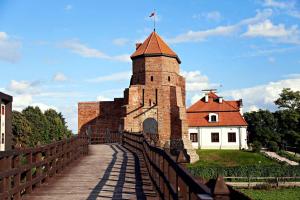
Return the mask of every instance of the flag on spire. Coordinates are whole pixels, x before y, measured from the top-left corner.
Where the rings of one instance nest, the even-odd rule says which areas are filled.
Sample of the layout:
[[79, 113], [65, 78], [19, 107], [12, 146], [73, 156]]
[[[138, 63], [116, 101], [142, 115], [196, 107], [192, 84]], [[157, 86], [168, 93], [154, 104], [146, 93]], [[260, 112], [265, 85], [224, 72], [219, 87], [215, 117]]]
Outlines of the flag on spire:
[[152, 12], [149, 17], [150, 17], [150, 18], [155, 16], [155, 12]]

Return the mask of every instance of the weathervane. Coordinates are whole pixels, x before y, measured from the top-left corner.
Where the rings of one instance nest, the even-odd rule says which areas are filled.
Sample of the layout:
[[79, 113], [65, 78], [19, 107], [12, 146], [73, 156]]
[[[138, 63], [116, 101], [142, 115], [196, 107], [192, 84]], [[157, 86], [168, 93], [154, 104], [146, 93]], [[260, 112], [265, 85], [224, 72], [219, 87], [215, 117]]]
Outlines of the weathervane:
[[154, 10], [149, 16], [151, 19], [153, 17], [154, 33], [155, 32], [156, 24], [155, 25], [156, 17], [156, 11], [154, 8]]

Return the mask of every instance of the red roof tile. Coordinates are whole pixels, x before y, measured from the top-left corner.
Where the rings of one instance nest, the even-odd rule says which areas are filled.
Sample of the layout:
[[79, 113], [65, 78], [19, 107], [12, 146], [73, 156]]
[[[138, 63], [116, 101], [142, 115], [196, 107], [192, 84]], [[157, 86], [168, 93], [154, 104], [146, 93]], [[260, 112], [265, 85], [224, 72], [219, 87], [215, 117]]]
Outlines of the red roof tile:
[[208, 116], [210, 112], [200, 112], [198, 113], [187, 113], [188, 126], [191, 127], [204, 127], [209, 126], [207, 127], [224, 126], [247, 126], [247, 123], [244, 119], [239, 112], [213, 112], [217, 114], [219, 119], [218, 122], [208, 122]]
[[218, 98], [219, 98], [215, 93], [211, 92], [207, 95], [209, 95], [209, 100], [206, 104], [205, 100], [205, 96], [187, 109], [187, 112], [192, 112], [211, 111], [239, 111], [238, 102], [239, 101], [227, 101], [223, 100], [222, 104], [218, 102]]
[[[213, 91], [208, 94], [209, 98], [209, 102], [205, 102], [205, 96], [187, 109], [187, 114], [188, 124], [190, 127], [207, 126], [213, 127], [216, 126], [247, 126], [247, 123], [242, 116], [239, 111], [240, 110], [239, 105], [240, 105], [239, 101], [229, 101], [223, 100], [223, 102], [219, 104], [218, 97]], [[214, 113], [218, 114], [218, 118], [219, 118], [218, 122], [208, 122], [209, 113]]]
[[180, 60], [176, 53], [166, 44], [156, 32], [152, 32], [148, 38], [141, 44], [131, 56], [131, 58], [133, 58], [141, 56], [155, 56], [162, 55], [176, 58], [180, 64]]

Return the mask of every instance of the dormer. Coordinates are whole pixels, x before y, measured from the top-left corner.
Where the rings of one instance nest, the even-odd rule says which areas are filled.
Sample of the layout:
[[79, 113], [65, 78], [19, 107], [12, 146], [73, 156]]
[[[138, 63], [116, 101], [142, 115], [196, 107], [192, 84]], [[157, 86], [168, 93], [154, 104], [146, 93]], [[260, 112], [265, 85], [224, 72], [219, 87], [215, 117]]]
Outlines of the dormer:
[[211, 123], [216, 122], [220, 121], [219, 120], [218, 117], [218, 114], [214, 113], [209, 113], [209, 122], [213, 122]]

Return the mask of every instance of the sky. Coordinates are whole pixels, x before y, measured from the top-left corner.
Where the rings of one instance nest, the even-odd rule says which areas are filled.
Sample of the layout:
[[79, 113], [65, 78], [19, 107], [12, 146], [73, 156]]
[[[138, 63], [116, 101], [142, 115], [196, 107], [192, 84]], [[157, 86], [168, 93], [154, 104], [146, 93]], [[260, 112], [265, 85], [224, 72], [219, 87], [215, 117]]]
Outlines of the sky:
[[148, 16], [156, 9], [156, 31], [181, 58], [181, 74], [186, 78], [187, 102], [188, 106], [203, 96], [202, 89], [217, 89], [218, 94], [229, 100], [243, 98], [245, 112], [260, 109], [276, 110], [274, 102], [283, 88], [289, 88], [300, 91], [300, 1], [296, 0], [194, 0], [178, 1], [166, 0], [162, 1], [156, 0], [101, 1], [95, 0], [76, 1], [66, 0], [55, 1], [49, 0], [0, 0], [0, 91], [14, 96], [13, 109], [19, 111], [29, 105], [38, 106], [43, 110], [50, 108], [56, 109], [66, 117], [69, 126], [76, 134], [77, 130], [77, 103], [83, 101], [111, 100], [115, 97], [122, 97], [124, 88], [128, 87], [131, 71], [130, 55], [135, 51], [135, 43], [143, 41], [153, 30], [153, 20]]

